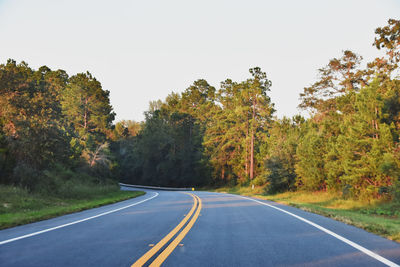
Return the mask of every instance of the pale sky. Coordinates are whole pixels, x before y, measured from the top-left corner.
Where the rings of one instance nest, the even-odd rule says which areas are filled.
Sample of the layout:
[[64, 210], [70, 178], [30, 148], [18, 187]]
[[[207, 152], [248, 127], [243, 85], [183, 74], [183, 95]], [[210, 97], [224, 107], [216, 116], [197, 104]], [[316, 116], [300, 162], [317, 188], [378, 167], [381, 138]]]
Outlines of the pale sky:
[[229, 78], [239, 81], [249, 78], [248, 68], [260, 66], [272, 82], [270, 95], [275, 105], [278, 117], [298, 114], [299, 93], [316, 79], [317, 69], [326, 65], [331, 58], [340, 56], [342, 50], [351, 49], [369, 61], [379, 55], [378, 51], [372, 46], [375, 28], [386, 25], [389, 18], [400, 19], [400, 0], [290, 0], [260, 1], [252, 0], [234, 1], [204, 0], [198, 1], [180, 0], [105, 1], [99, 0], [0, 0], [0, 62], [5, 63], [8, 58], [27, 62], [33, 69], [45, 65], [53, 69], [64, 69], [71, 75], [88, 70], [101, 82], [104, 89], [110, 90], [111, 102], [117, 115], [117, 120], [125, 119], [144, 120], [143, 112], [147, 110], [149, 101], [165, 98], [171, 91], [182, 92], [196, 80], [201, 78], [218, 88], [221, 81]]

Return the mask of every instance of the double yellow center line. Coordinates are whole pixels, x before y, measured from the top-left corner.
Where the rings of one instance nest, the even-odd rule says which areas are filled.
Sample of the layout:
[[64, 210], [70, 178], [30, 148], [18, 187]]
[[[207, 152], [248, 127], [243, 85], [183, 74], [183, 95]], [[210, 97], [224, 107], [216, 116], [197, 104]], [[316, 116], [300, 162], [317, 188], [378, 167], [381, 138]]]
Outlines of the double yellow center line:
[[[199, 215], [202, 207], [202, 203], [200, 198], [193, 194], [187, 193], [192, 196], [194, 200], [194, 203], [190, 211], [180, 223], [169, 233], [160, 241], [140, 258], [130, 267], [135, 267], [142, 266], [158, 252], [166, 244], [177, 234], [190, 218], [191, 218], [189, 222], [186, 226], [176, 237], [155, 259], [149, 266], [160, 266], [172, 252], [176, 248], [186, 235], [193, 226]], [[195, 213], [193, 217], [191, 217], [193, 213]]]

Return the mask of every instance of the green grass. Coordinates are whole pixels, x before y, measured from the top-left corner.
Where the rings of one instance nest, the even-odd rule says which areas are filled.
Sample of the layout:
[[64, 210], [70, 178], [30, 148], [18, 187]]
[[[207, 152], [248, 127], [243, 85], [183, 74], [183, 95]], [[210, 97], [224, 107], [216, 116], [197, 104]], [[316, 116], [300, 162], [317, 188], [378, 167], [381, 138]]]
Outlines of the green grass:
[[252, 191], [251, 187], [225, 187], [212, 190], [213, 191], [230, 193], [256, 197], [261, 199], [265, 199], [292, 206], [311, 212], [319, 214], [366, 230], [400, 243], [400, 202], [395, 202], [371, 201], [367, 202], [351, 199], [344, 199], [336, 194], [325, 192], [289, 192], [273, 195], [264, 195], [262, 187], [255, 187]]
[[0, 185], [0, 229], [3, 229], [15, 226], [42, 220], [87, 209], [93, 208], [144, 195], [146, 193], [139, 191], [123, 191], [115, 190], [115, 187], [108, 187], [94, 186], [91, 194], [87, 194], [87, 197], [82, 196], [77, 199], [71, 198], [61, 198], [57, 196], [52, 196], [40, 194], [32, 194], [23, 189], [15, 187]]

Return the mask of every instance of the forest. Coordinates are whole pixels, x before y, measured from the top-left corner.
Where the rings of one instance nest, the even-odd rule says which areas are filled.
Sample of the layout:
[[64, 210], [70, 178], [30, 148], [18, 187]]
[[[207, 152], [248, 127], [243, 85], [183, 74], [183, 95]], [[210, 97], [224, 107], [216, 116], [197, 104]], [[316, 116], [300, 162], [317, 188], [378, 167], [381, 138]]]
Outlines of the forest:
[[346, 49], [339, 58], [333, 58], [317, 71], [318, 79], [301, 92], [299, 107], [310, 115], [276, 118], [274, 105], [269, 96], [272, 83], [259, 67], [249, 69], [249, 79], [242, 81], [224, 80], [217, 89], [202, 78], [197, 80], [181, 93], [172, 93], [164, 99], [150, 102], [143, 123], [127, 120], [114, 123], [115, 114], [109, 99], [110, 92], [103, 89], [101, 83], [88, 72], [69, 76], [64, 70], [52, 70], [44, 65], [35, 71], [24, 62], [18, 63], [11, 59], [0, 65], [0, 184], [18, 186], [33, 192], [41, 191], [67, 195], [83, 186], [121, 182], [133, 184], [181, 187], [210, 187], [248, 185], [263, 187], [266, 194], [290, 191], [331, 191], [348, 198], [400, 200], [400, 20], [389, 19], [387, 26], [376, 28], [373, 46], [385, 53], [371, 62], [364, 62], [362, 56]]

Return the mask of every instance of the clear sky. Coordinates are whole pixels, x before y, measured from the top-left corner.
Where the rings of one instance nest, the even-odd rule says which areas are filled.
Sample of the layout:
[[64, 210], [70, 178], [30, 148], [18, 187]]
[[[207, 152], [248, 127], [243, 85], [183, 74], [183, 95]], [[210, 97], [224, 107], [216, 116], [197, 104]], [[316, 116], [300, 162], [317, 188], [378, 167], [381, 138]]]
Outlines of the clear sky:
[[341, 56], [341, 50], [350, 49], [370, 60], [380, 54], [372, 46], [375, 28], [386, 25], [389, 18], [400, 18], [400, 0], [282, 0], [268, 1], [246, 0], [238, 1], [206, 0], [198, 1], [180, 0], [144, 0], [140, 1], [108, 0], [0, 0], [0, 62], [5, 63], [8, 58], [27, 61], [31, 67], [37, 68], [44, 64], [53, 69], [65, 69], [70, 75], [88, 70], [102, 83], [103, 87], [111, 92], [111, 102], [119, 120], [124, 119], [143, 120], [143, 114], [151, 100], [164, 99], [171, 91], [182, 92], [195, 80], [202, 78], [218, 88], [220, 82], [228, 78], [238, 81], [249, 78], [248, 68], [260, 66], [272, 82], [271, 97], [276, 106], [278, 116], [298, 114], [299, 93], [316, 79], [317, 69], [327, 64], [330, 58]]

